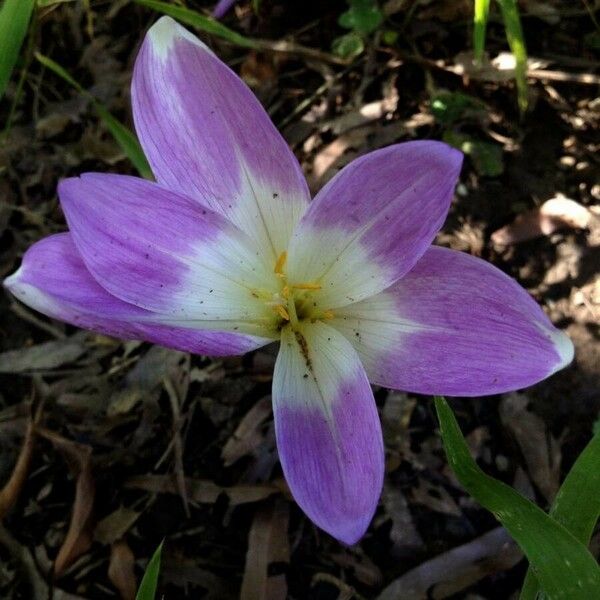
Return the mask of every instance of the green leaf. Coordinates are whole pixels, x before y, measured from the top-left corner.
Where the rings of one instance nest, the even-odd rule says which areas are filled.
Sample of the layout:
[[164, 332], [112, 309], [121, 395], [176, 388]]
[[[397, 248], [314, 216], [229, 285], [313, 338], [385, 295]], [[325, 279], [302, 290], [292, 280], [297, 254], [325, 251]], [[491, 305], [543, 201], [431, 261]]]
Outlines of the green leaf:
[[503, 155], [503, 148], [499, 145], [491, 142], [483, 141], [466, 134], [458, 133], [450, 130], [443, 133], [443, 140], [450, 145], [459, 149], [470, 157], [473, 163], [475, 170], [481, 175], [487, 177], [496, 177], [502, 174], [504, 170]]
[[444, 398], [435, 397], [435, 405], [440, 425], [440, 429], [448, 461], [458, 480], [473, 498], [494, 514], [521, 548], [527, 557], [549, 599], [587, 600], [600, 597], [600, 568], [585, 546], [560, 524], [531, 502], [507, 485], [485, 474], [474, 461], [452, 411]]
[[515, 75], [517, 90], [519, 109], [523, 115], [527, 110], [528, 106], [527, 63], [527, 52], [517, 4], [515, 0], [498, 0], [502, 12], [507, 40], [516, 62], [515, 69]]
[[138, 4], [152, 9], [205, 32], [219, 37], [239, 46], [249, 48], [257, 48], [258, 44], [253, 40], [242, 35], [227, 27], [214, 18], [205, 16], [193, 10], [183, 7], [174, 5], [157, 0], [133, 0]]
[[360, 55], [364, 50], [364, 43], [362, 38], [357, 32], [351, 32], [333, 40], [332, 45], [332, 52], [336, 55], [342, 58], [347, 59]]
[[156, 593], [160, 568], [162, 550], [164, 542], [161, 542], [148, 564], [136, 596], [136, 600], [154, 600]]
[[473, 37], [474, 57], [477, 62], [481, 62], [484, 54], [486, 32], [489, 10], [490, 0], [475, 0], [474, 5], [474, 22]]
[[338, 20], [339, 25], [343, 27], [357, 32], [363, 35], [367, 35], [376, 30], [383, 21], [384, 17], [375, 0], [347, 0], [350, 6], [349, 10], [341, 14]]
[[477, 99], [461, 92], [440, 91], [433, 96], [431, 102], [431, 112], [439, 123], [447, 126], [452, 124], [464, 116], [467, 112], [475, 113], [482, 112], [485, 108], [485, 104]]
[[0, 99], [2, 98], [14, 67], [17, 61], [20, 49], [27, 32], [33, 9], [35, 2], [34, 0], [5, 0], [0, 10]]
[[[549, 513], [552, 518], [561, 524], [567, 529], [585, 546], [589, 545], [590, 540], [597, 522], [600, 517], [600, 431], [595, 431], [593, 438], [579, 456], [566, 477], [554, 501]], [[537, 578], [530, 568], [527, 574], [521, 595], [521, 600], [535, 600], [540, 592]]]
[[106, 107], [81, 86], [63, 67], [48, 57], [36, 52], [35, 55], [37, 60], [65, 81], [79, 92], [89, 98], [99, 116], [117, 143], [136, 168], [141, 176], [148, 179], [153, 179], [152, 172], [141, 147], [134, 133], [111, 114]]

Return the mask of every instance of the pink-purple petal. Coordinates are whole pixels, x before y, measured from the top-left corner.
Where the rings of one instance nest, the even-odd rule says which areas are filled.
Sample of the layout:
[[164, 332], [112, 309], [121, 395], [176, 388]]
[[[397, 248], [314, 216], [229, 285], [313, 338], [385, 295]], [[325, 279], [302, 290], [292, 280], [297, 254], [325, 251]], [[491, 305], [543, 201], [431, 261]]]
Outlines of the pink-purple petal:
[[351, 340], [362, 360], [371, 381], [383, 386], [425, 394], [440, 394], [454, 396], [476, 396], [501, 393], [535, 384], [570, 363], [573, 357], [573, 346], [567, 335], [555, 328], [539, 306], [517, 282], [485, 261], [460, 252], [432, 246], [406, 276], [387, 290], [371, 298], [338, 311], [332, 324]]
[[124, 301], [148, 310], [168, 315], [173, 322], [216, 321], [246, 321], [260, 327], [272, 319], [272, 313], [254, 291], [271, 285], [274, 277], [271, 267], [265, 264], [249, 238], [223, 217], [180, 195], [167, 190], [154, 183], [128, 176], [100, 174], [85, 174], [80, 177], [63, 180], [59, 186], [59, 196], [76, 246], [86, 266], [96, 280], [113, 295]]
[[132, 106], [137, 133], [158, 182], [168, 188], [186, 195], [226, 216], [269, 251], [273, 261], [286, 248], [293, 229], [309, 201], [308, 188], [297, 160], [250, 89], [196, 37], [168, 17], [162, 17], [149, 31], [141, 47], [135, 66], [132, 87]]
[[271, 340], [227, 332], [203, 331], [180, 327], [172, 327], [160, 323], [160, 316], [120, 300], [110, 294], [94, 280], [81, 259], [69, 233], [51, 235], [41, 240], [29, 248], [24, 256], [20, 269], [4, 281], [5, 287], [23, 303], [48, 316], [102, 334], [127, 339], [140, 339], [184, 351], [215, 356], [222, 356], [242, 354], [270, 342]]
[[323, 309], [346, 305], [382, 291], [409, 271], [430, 245], [445, 219], [462, 164], [462, 154], [443, 143], [432, 141], [414, 141], [395, 145], [372, 152], [350, 163], [320, 191], [296, 229], [290, 245], [288, 267], [289, 281], [314, 281], [322, 284], [322, 289], [316, 296]]
[[285, 476], [295, 500], [313, 522], [345, 544], [356, 543], [365, 532], [375, 512], [383, 484], [384, 454], [380, 423], [371, 388], [356, 353], [344, 337], [327, 325], [318, 322], [313, 324], [302, 324], [296, 333], [288, 327], [283, 329], [281, 346], [275, 367], [273, 386], [273, 402], [278, 451]]

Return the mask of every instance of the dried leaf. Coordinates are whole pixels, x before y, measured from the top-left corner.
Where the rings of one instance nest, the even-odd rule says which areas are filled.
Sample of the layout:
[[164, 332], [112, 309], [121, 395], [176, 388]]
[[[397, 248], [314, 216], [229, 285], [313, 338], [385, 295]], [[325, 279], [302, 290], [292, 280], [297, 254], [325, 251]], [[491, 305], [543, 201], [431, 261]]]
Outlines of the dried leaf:
[[95, 529], [94, 536], [94, 540], [107, 545], [115, 543], [118, 540], [124, 537], [127, 532], [135, 523], [142, 513], [138, 511], [122, 506], [107, 516], [98, 523]]
[[122, 600], [135, 600], [136, 595], [137, 583], [134, 571], [135, 561], [135, 557], [132, 551], [125, 541], [121, 540], [112, 544], [110, 559], [108, 570], [108, 577], [118, 591]]
[[67, 339], [52, 341], [22, 349], [8, 351], [0, 354], [0, 373], [22, 373], [32, 371], [53, 369], [74, 362], [87, 351], [84, 342], [85, 334], [79, 333]]
[[548, 501], [552, 501], [558, 491], [560, 484], [560, 472], [561, 456], [560, 443], [548, 432], [543, 420], [533, 413], [527, 410], [529, 400], [527, 396], [513, 393], [504, 397], [500, 405], [499, 412], [502, 423], [512, 434], [516, 440], [526, 461], [529, 474], [536, 485]]
[[15, 504], [28, 475], [30, 465], [33, 453], [35, 438], [34, 424], [31, 419], [28, 423], [22, 446], [18, 458], [11, 475], [8, 481], [0, 492], [0, 522]]
[[290, 553], [287, 533], [289, 516], [288, 504], [283, 502], [274, 502], [258, 510], [255, 516], [249, 533], [246, 563], [240, 596], [240, 600], [284, 600], [287, 596], [287, 585], [285, 574], [269, 575], [269, 566], [273, 563], [288, 563]]
[[510, 245], [536, 238], [542, 236], [548, 236], [560, 229], [585, 229], [589, 227], [595, 217], [589, 209], [573, 200], [561, 196], [557, 196], [545, 202], [539, 207], [518, 215], [514, 222], [494, 232], [491, 237], [492, 243], [500, 245]]
[[[222, 487], [209, 480], [185, 478], [188, 500], [204, 504], [214, 504], [222, 493], [228, 497], [229, 503], [232, 506], [260, 501], [280, 492], [280, 488], [270, 484], [241, 484], [229, 487]], [[177, 483], [172, 475], [145, 475], [132, 478], [127, 481], [125, 486], [129, 488], [141, 489], [153, 493], [179, 494], [179, 489]]]
[[431, 510], [452, 516], [461, 516], [462, 513], [454, 500], [443, 486], [434, 484], [422, 478], [419, 478], [417, 487], [412, 490], [412, 500], [417, 503], [425, 506]]
[[70, 565], [89, 549], [93, 541], [93, 510], [95, 495], [95, 482], [92, 474], [91, 457], [92, 449], [88, 446], [71, 441], [51, 431], [39, 428], [38, 434], [51, 442], [55, 449], [62, 454], [73, 473], [77, 478], [74, 503], [68, 530], [54, 563], [54, 577], [59, 578]]
[[242, 457], [252, 453], [263, 441], [264, 435], [262, 431], [263, 425], [266, 420], [272, 414], [271, 398], [268, 395], [257, 402], [244, 417], [232, 435], [224, 446], [221, 455], [226, 468]]
[[392, 521], [392, 526], [389, 535], [393, 545], [391, 552], [395, 558], [400, 558], [413, 555], [424, 548], [423, 541], [414, 523], [406, 498], [400, 489], [396, 486], [385, 486], [382, 498], [383, 505], [387, 514]]
[[447, 598], [474, 584], [488, 575], [510, 569], [523, 558], [521, 552], [503, 527], [498, 527], [468, 543], [453, 549], [419, 565], [388, 585], [376, 600], [420, 600], [424, 598], [440, 599]]

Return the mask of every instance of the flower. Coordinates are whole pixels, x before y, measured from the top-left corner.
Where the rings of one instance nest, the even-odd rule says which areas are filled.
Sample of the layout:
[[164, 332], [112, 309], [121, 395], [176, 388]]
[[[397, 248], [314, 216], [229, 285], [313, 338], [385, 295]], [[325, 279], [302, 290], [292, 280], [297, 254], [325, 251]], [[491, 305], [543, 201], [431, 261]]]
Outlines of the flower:
[[273, 378], [273, 408], [279, 455], [285, 476], [296, 501], [314, 523], [345, 543], [355, 543], [364, 533], [376, 509], [383, 483], [384, 450], [380, 423], [370, 383], [425, 394], [475, 396], [505, 392], [533, 384], [568, 364], [574, 355], [570, 339], [555, 328], [535, 302], [515, 281], [481, 259], [430, 244], [444, 221], [462, 163], [462, 154], [437, 141], [415, 141], [386, 147], [355, 160], [328, 183], [312, 201], [299, 164], [253, 94], [202, 42], [167, 16], [150, 28], [135, 63], [132, 87], [133, 114], [137, 131], [157, 183], [123, 175], [89, 174], [60, 181], [58, 192], [70, 231], [45, 238], [26, 251], [21, 268], [4, 283], [19, 300], [45, 314], [94, 331], [125, 338], [138, 338], [207, 356], [241, 354], [275, 341], [281, 341]]

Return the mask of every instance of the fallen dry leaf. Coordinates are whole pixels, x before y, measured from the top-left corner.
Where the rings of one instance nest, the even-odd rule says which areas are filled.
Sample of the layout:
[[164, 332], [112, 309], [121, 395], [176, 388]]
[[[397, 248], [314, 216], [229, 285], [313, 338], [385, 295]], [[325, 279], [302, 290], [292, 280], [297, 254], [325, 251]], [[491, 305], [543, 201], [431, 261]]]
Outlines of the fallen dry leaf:
[[255, 515], [249, 534], [245, 569], [240, 596], [240, 600], [284, 600], [287, 596], [287, 583], [285, 574], [269, 575], [269, 566], [274, 563], [288, 563], [290, 558], [290, 552], [287, 532], [289, 516], [289, 509], [287, 503], [279, 501], [260, 508]]
[[529, 474], [534, 483], [548, 501], [553, 500], [560, 486], [560, 472], [561, 456], [560, 443], [548, 432], [543, 419], [526, 409], [529, 402], [528, 396], [512, 392], [504, 397], [499, 408], [500, 417], [503, 424], [512, 434], [516, 440], [523, 454]]
[[[229, 487], [222, 487], [209, 480], [186, 478], [185, 481], [188, 500], [203, 504], [214, 504], [222, 493], [228, 497], [231, 506], [261, 501], [281, 491], [275, 484], [241, 484]], [[179, 494], [179, 488], [173, 475], [144, 475], [131, 478], [125, 483], [125, 487], [145, 490], [154, 493], [160, 493]]]
[[118, 591], [122, 600], [135, 600], [137, 587], [137, 583], [134, 571], [135, 561], [135, 557], [132, 551], [125, 541], [121, 540], [112, 544], [108, 572], [108, 577]]
[[589, 209], [573, 200], [561, 196], [557, 196], [545, 202], [539, 207], [526, 212], [517, 216], [513, 223], [499, 229], [491, 235], [491, 241], [495, 244], [504, 246], [518, 243], [539, 237], [549, 235], [560, 229], [587, 229], [595, 217]]
[[0, 521], [4, 518], [16, 502], [28, 475], [30, 465], [33, 454], [35, 439], [35, 427], [31, 418], [28, 423], [25, 435], [18, 458], [8, 481], [0, 492]]
[[498, 527], [468, 543], [453, 549], [423, 563], [407, 572], [387, 586], [377, 598], [377, 600], [421, 600], [425, 598], [440, 600], [455, 595], [488, 575], [510, 569], [522, 559], [522, 553], [503, 527]]
[[112, 544], [124, 537], [127, 532], [135, 523], [142, 513], [132, 509], [122, 506], [98, 522], [94, 534], [94, 539], [99, 542], [107, 545]]
[[51, 431], [38, 427], [38, 434], [50, 442], [58, 452], [62, 454], [73, 474], [77, 477], [74, 503], [67, 533], [54, 562], [54, 578], [59, 578], [70, 565], [90, 548], [93, 541], [93, 510], [95, 495], [95, 482], [92, 474], [91, 457], [91, 447], [71, 441]]
[[248, 412], [241, 421], [231, 437], [229, 438], [224, 446], [221, 454], [225, 467], [231, 466], [235, 462], [242, 457], [252, 453], [262, 442], [264, 438], [262, 430], [263, 425], [266, 420], [272, 414], [271, 398], [267, 396], [259, 400]]

